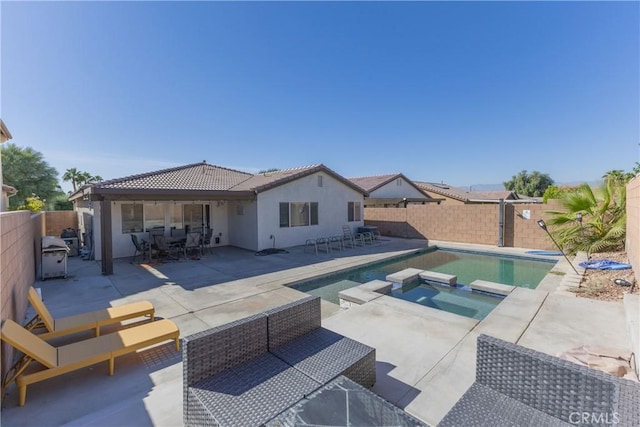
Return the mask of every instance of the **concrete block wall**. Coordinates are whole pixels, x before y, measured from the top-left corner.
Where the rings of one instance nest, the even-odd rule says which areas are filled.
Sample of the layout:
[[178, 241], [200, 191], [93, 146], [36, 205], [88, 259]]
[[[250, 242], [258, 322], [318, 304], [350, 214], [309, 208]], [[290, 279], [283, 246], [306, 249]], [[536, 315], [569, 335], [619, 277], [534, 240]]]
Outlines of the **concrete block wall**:
[[640, 283], [640, 175], [638, 175], [627, 184], [626, 193], [626, 202], [627, 224], [625, 248], [634, 272], [636, 280]]
[[[378, 226], [382, 235], [409, 238], [420, 238], [491, 245], [498, 245], [499, 221], [500, 216], [499, 204], [470, 204], [456, 205], [444, 203], [440, 205], [410, 205], [405, 208], [365, 208], [365, 224]], [[544, 231], [536, 224], [538, 219], [549, 219], [545, 211], [559, 209], [559, 202], [553, 201], [548, 204], [505, 204], [503, 245], [509, 247], [532, 248], [546, 250], [556, 250], [555, 246]], [[524, 213], [528, 209], [530, 219], [526, 219]]]
[[[36, 279], [36, 265], [35, 246], [36, 240], [35, 235], [38, 230], [42, 230], [42, 215], [33, 215], [28, 211], [0, 212], [0, 302], [1, 306], [0, 315], [1, 320], [10, 319], [23, 323], [28, 304], [26, 295], [29, 287], [33, 285]], [[14, 353], [12, 347], [2, 343], [1, 351], [2, 375], [8, 370], [12, 363]]]
[[71, 228], [77, 231], [78, 229], [78, 214], [74, 211], [48, 211], [44, 213], [45, 215], [45, 235], [50, 236], [55, 236], [59, 237], [64, 229]]

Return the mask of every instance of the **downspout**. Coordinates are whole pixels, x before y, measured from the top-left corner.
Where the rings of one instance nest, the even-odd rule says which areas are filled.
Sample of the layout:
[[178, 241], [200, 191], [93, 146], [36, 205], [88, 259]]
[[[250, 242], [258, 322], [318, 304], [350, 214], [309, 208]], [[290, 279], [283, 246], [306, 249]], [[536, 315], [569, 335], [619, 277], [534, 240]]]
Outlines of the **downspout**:
[[505, 203], [503, 198], [499, 199], [499, 213], [498, 236], [498, 242], [497, 246], [500, 247], [504, 247], [504, 229], [505, 207]]

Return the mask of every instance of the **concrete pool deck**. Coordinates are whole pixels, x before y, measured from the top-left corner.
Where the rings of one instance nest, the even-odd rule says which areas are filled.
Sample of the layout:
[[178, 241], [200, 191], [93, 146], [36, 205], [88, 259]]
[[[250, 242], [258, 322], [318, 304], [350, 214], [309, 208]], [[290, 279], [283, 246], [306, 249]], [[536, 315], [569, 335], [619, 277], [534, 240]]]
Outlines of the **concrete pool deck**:
[[[586, 344], [593, 344], [629, 349], [630, 345], [622, 303], [607, 303], [562, 295], [554, 292], [564, 276], [550, 273], [537, 290], [517, 288], [482, 321], [474, 320], [385, 296], [344, 311], [334, 304], [323, 303], [323, 326], [375, 347], [377, 363], [377, 382], [373, 390], [429, 424], [436, 424], [473, 381], [475, 374], [475, 339], [481, 332], [551, 354]], [[303, 247], [290, 248], [288, 253], [258, 257], [251, 252], [232, 248], [218, 248], [198, 261], [183, 261], [146, 268], [122, 260], [116, 261], [114, 276], [101, 276], [98, 263], [73, 258], [69, 259], [69, 278], [37, 282], [47, 305], [55, 318], [146, 298], [156, 306], [158, 317], [170, 318], [179, 325], [182, 337], [298, 299], [306, 295], [284, 285], [414, 251], [427, 245], [425, 241], [386, 238], [379, 244], [319, 255], [304, 253]], [[25, 408], [17, 407], [17, 390], [12, 386], [3, 402], [1, 420], [3, 425], [61, 425], [182, 426], [182, 356], [167, 344], [117, 359], [114, 377], [109, 377], [102, 364], [29, 386]], [[438, 242], [442, 246], [454, 246], [483, 251], [525, 254], [527, 250], [478, 245], [463, 245]], [[554, 269], [564, 269], [561, 262]]]

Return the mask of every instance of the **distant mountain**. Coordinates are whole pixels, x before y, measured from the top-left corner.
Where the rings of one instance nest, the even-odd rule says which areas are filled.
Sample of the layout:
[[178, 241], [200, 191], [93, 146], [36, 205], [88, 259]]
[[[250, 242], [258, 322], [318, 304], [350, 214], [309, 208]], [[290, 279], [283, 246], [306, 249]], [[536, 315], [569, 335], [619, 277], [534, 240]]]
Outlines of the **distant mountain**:
[[[479, 192], [497, 191], [501, 191], [505, 190], [504, 185], [502, 184], [474, 184], [467, 187], [457, 187], [466, 191]], [[566, 186], [571, 187], [581, 185], [586, 181], [575, 181], [573, 182], [555, 183], [559, 187]], [[602, 185], [602, 180], [594, 180], [585, 182], [591, 186], [596, 187]]]

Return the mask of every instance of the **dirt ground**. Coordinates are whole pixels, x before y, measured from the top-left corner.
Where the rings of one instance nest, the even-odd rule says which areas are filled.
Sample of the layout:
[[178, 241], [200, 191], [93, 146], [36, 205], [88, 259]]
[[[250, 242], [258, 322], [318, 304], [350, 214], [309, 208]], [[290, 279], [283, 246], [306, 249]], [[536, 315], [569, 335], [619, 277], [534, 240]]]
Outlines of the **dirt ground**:
[[[621, 301], [626, 293], [630, 292], [630, 286], [621, 286], [614, 283], [614, 279], [623, 279], [634, 284], [634, 273], [632, 269], [622, 270], [601, 270], [587, 269], [581, 283], [580, 287], [576, 289], [577, 296], [601, 300], [614, 301]], [[625, 263], [629, 263], [626, 252], [605, 252], [590, 255], [590, 260], [601, 260], [605, 259]], [[639, 284], [635, 284], [633, 294], [640, 294]]]

